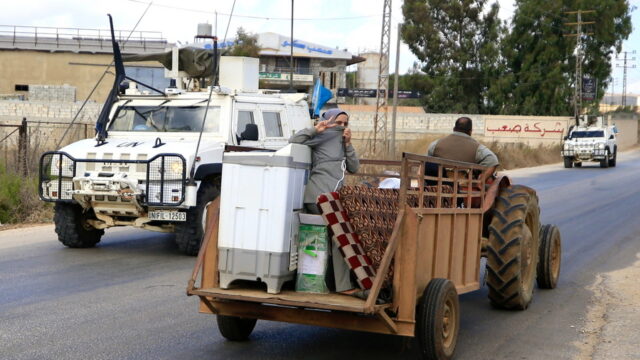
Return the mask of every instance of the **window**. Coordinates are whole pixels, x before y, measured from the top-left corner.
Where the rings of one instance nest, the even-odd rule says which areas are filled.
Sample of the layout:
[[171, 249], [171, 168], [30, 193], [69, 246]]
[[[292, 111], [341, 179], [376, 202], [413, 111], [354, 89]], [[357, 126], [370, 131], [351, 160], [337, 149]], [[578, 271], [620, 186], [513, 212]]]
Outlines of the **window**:
[[280, 113], [276, 112], [262, 112], [266, 133], [266, 137], [283, 137], [280, 117]]
[[29, 91], [29, 85], [19, 84], [15, 84], [15, 91]]
[[290, 67], [290, 63], [289, 58], [285, 57], [276, 57], [276, 67], [277, 71], [289, 71]]
[[337, 83], [336, 79], [337, 77], [335, 72], [331, 72], [330, 75], [330, 89], [335, 89], [336, 87], [336, 83]]
[[[157, 89], [162, 90], [170, 86], [170, 79], [164, 77], [164, 69], [160, 67], [152, 67], [130, 66], [125, 66], [126, 74], [134, 79], [136, 79], [140, 82], [151, 86]], [[143, 84], [138, 84], [140, 90], [147, 89]]]
[[604, 137], [604, 131], [575, 131], [571, 134], [570, 139], [581, 138], [583, 138]]
[[302, 74], [310, 74], [310, 59], [308, 58], [297, 58], [296, 61], [296, 72]]
[[238, 134], [242, 133], [245, 129], [247, 124], [255, 124], [253, 112], [251, 111], [239, 111], [238, 113], [237, 128], [237, 132]]
[[[123, 106], [118, 109], [115, 117], [109, 127], [109, 131], [133, 131], [156, 132], [200, 132], [205, 111], [205, 106], [199, 106], [181, 107], [175, 106]], [[220, 107], [210, 107], [208, 111], [204, 126], [204, 132], [215, 132], [219, 131]]]

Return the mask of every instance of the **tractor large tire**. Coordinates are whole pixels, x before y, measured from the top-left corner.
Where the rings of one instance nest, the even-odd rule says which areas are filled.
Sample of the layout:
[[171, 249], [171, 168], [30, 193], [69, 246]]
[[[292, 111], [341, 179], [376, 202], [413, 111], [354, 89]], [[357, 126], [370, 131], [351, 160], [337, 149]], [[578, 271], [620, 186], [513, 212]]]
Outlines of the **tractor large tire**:
[[189, 256], [197, 256], [205, 233], [206, 211], [206, 206], [220, 195], [220, 177], [202, 181], [198, 190], [196, 206], [187, 210], [186, 221], [177, 223], [176, 226], [176, 234], [175, 241], [180, 251]]
[[493, 211], [493, 218], [489, 227], [489, 243], [487, 249], [487, 284], [489, 288], [489, 298], [492, 305], [499, 308], [525, 310], [532, 300], [539, 253], [539, 214], [538, 199], [534, 190], [524, 186], [515, 185], [510, 187], [502, 189], [496, 199]]
[[257, 319], [242, 318], [233, 316], [217, 315], [217, 322], [219, 330], [222, 336], [231, 341], [243, 341], [247, 340], [256, 325]]
[[86, 248], [93, 247], [101, 240], [101, 236], [105, 233], [103, 229], [96, 229], [87, 223], [87, 219], [91, 217], [92, 214], [90, 210], [85, 212], [80, 205], [69, 203], [56, 203], [54, 207], [54, 217], [55, 231], [58, 236], [58, 240], [64, 245], [71, 248]]
[[416, 323], [415, 336], [417, 341], [421, 359], [426, 360], [439, 360], [452, 359], [454, 355], [459, 331], [460, 313], [458, 295], [455, 287], [452, 282], [446, 279], [437, 278], [430, 281], [424, 292], [422, 297], [419, 302], [416, 317]]
[[573, 160], [569, 157], [564, 157], [564, 167], [567, 168], [572, 168], [573, 166]]
[[557, 285], [560, 272], [561, 258], [561, 238], [559, 229], [554, 225], [547, 224], [542, 226], [540, 230], [540, 237], [539, 260], [537, 271], [537, 279], [538, 287], [544, 289], [554, 289]]

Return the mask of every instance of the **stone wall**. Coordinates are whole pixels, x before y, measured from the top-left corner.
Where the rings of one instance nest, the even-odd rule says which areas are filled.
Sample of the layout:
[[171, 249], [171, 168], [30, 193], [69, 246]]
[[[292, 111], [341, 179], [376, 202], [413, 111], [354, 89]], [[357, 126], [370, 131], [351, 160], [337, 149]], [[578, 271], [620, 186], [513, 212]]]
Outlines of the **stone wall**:
[[76, 102], [76, 87], [65, 84], [63, 85], [29, 85], [28, 96], [29, 101], [41, 101], [64, 102]]
[[[39, 121], [44, 122], [48, 121], [61, 122], [70, 122], [81, 107], [82, 102], [44, 101], [24, 101], [0, 100], [0, 122], [7, 122], [16, 123], [22, 120], [24, 116], [29, 121]], [[94, 124], [99, 114], [102, 104], [94, 102], [88, 102], [75, 122], [82, 123]]]

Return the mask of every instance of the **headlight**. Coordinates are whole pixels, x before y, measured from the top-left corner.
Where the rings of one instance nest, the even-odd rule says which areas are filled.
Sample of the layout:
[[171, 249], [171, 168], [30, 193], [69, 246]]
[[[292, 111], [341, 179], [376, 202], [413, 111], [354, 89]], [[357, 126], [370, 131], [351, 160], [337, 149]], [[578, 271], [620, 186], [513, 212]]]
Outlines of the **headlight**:
[[177, 161], [172, 161], [170, 164], [170, 168], [172, 172], [178, 174], [182, 174], [183, 170], [183, 165], [182, 161], [175, 160]]
[[603, 149], [605, 148], [605, 144], [603, 143], [599, 143], [598, 145], [598, 149]]

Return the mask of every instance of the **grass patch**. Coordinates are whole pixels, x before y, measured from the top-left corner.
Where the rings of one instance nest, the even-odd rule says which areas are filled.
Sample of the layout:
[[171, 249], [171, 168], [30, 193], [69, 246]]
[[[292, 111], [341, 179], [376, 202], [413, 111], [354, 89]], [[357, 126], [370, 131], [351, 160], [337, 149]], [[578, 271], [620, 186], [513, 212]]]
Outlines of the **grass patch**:
[[12, 171], [6, 169], [5, 165], [0, 163], [0, 223], [4, 224], [11, 223], [33, 223], [48, 222], [52, 220], [53, 213], [51, 204], [40, 201], [38, 193], [38, 180], [34, 177], [22, 177]]

